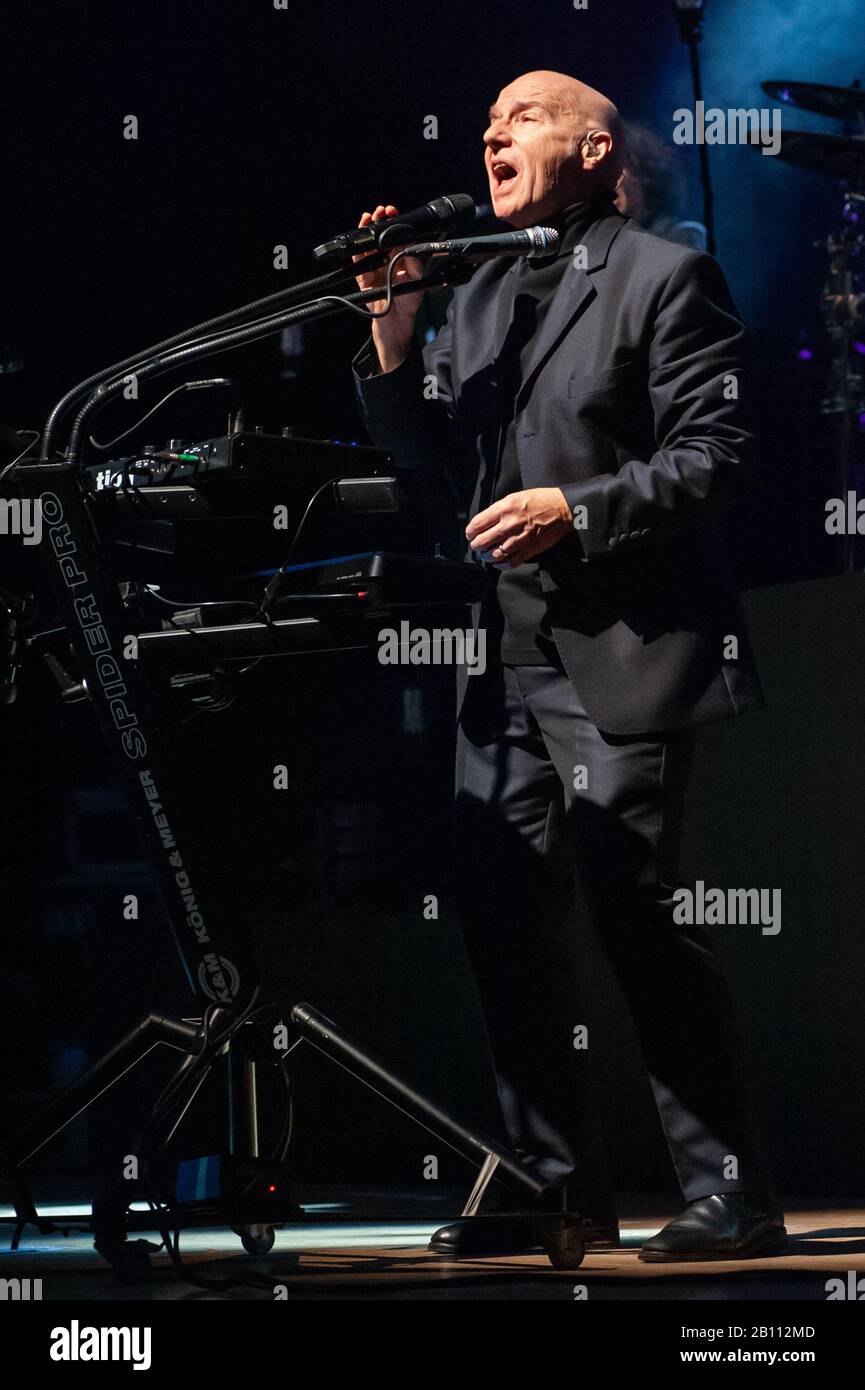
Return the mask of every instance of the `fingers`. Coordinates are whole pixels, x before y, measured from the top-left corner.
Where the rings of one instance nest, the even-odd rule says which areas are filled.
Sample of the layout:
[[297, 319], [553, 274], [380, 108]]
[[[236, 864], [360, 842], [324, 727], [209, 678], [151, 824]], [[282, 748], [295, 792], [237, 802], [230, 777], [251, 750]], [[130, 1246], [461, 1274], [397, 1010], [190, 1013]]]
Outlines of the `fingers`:
[[366, 211], [362, 214], [358, 224], [359, 228], [369, 225], [371, 222], [378, 221], [385, 217], [395, 216], [397, 213], [397, 208], [393, 205], [378, 205], [372, 213]]
[[[402, 257], [392, 273], [391, 282], [394, 285], [422, 279], [425, 273], [425, 266], [417, 257], [403, 257], [399, 246], [381, 247], [381, 254], [386, 258], [387, 266], [377, 264], [374, 269], [363, 272], [364, 261], [379, 259], [377, 253], [371, 248], [352, 256], [357, 284], [362, 289], [383, 289], [387, 283], [388, 267], [397, 255]], [[392, 308], [395, 322], [402, 324], [408, 316], [415, 314], [424, 292], [420, 291], [417, 295], [410, 294], [395, 299]], [[379, 204], [371, 211], [366, 209], [360, 216], [358, 227], [363, 228], [380, 221], [398, 216], [398, 210], [394, 204]], [[386, 301], [382, 299], [366, 304], [370, 310], [380, 312]], [[374, 324], [373, 333], [377, 331]]]
[[[393, 204], [384, 205], [380, 204], [371, 212], [366, 210], [362, 213], [357, 226], [362, 228], [379, 221], [396, 215], [398, 210]], [[353, 262], [362, 270], [362, 262], [373, 254], [371, 250], [352, 256]], [[397, 252], [397, 247], [385, 252], [389, 261]], [[384, 276], [373, 272], [371, 274], [377, 277], [379, 283], [384, 283]], [[421, 267], [411, 278], [419, 278], [423, 273], [423, 268]], [[400, 278], [399, 272], [395, 278]]]
[[506, 542], [502, 545], [489, 549], [473, 549], [474, 556], [485, 564], [501, 570], [515, 567], [528, 557], [523, 554], [522, 546], [518, 543], [512, 546], [510, 542]]
[[515, 562], [515, 556], [526, 539], [524, 521], [514, 514], [508, 506], [507, 499], [502, 499], [479, 513], [469, 522], [465, 533], [473, 551], [487, 562]]
[[486, 562], [515, 567], [526, 562], [554, 545], [572, 530], [571, 511], [560, 489], [534, 489], [515, 493], [492, 504], [473, 518], [466, 528], [466, 536], [474, 553]]
[[471, 548], [475, 551], [492, 551], [498, 548], [502, 548], [508, 541], [513, 545], [520, 537], [521, 525], [503, 520], [498, 523], [481, 531], [471, 541]]
[[425, 268], [422, 262], [418, 257], [412, 256], [407, 256], [403, 258], [402, 264], [410, 278], [417, 279], [422, 278], [425, 272]]
[[[360, 228], [368, 226], [373, 222], [395, 215], [398, 210], [392, 205], [378, 205], [373, 212], [365, 211], [361, 214], [358, 224]], [[376, 271], [366, 276], [358, 275], [358, 283], [363, 287], [374, 286], [376, 277], [382, 283], [384, 278], [376, 275]], [[358, 271], [362, 270], [363, 261], [369, 257], [370, 251], [352, 256], [353, 263], [358, 267]]]
[[466, 528], [466, 537], [470, 542], [483, 531], [494, 525], [503, 515], [505, 508], [504, 501], [499, 501], [479, 512], [471, 519]]

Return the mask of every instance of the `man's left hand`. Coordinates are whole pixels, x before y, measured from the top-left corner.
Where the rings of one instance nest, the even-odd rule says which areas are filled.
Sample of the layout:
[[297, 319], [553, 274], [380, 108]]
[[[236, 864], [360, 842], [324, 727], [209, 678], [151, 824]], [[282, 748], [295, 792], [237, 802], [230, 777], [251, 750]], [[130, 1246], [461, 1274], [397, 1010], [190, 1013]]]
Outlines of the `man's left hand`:
[[498, 566], [511, 567], [524, 563], [550, 548], [572, 530], [572, 514], [561, 490], [553, 487], [520, 490], [495, 502], [472, 519], [466, 529], [466, 536], [474, 552], [483, 552]]

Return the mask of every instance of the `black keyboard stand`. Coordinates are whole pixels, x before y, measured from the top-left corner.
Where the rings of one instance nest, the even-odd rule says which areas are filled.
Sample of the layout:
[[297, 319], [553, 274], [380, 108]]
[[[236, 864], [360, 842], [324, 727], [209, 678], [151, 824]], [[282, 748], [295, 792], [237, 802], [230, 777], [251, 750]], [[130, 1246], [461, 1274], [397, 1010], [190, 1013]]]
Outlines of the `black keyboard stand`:
[[[58, 1227], [37, 1213], [21, 1169], [27, 1160], [158, 1045], [180, 1054], [178, 1069], [144, 1127], [137, 1149], [145, 1195], [155, 1198], [146, 1178], [220, 1054], [228, 1053], [229, 1151], [242, 1163], [258, 1162], [257, 1077], [261, 1047], [273, 1048], [272, 1027], [267, 1033], [257, 1024], [259, 983], [250, 941], [237, 924], [226, 921], [218, 889], [187, 801], [175, 783], [164, 724], [140, 655], [129, 658], [128, 621], [77, 465], [50, 462], [19, 469], [21, 494], [41, 498], [47, 581], [70, 637], [99, 727], [123, 782], [200, 1016], [178, 1020], [152, 1011], [6, 1145], [1, 1161], [16, 1212], [13, 1249], [27, 1224], [48, 1232]], [[526, 1219], [533, 1221], [554, 1265], [575, 1269], [583, 1259], [586, 1222], [577, 1212], [528, 1213], [545, 1188], [518, 1161], [485, 1136], [468, 1129], [384, 1066], [311, 1006], [298, 1003], [289, 1013], [297, 1047], [305, 1041], [481, 1169], [463, 1214], [473, 1215], [493, 1174], [526, 1198]], [[127, 1239], [131, 1229], [153, 1229], [154, 1218], [129, 1211], [137, 1186], [118, 1173], [94, 1200], [90, 1225], [97, 1248], [123, 1281], [134, 1282], [146, 1275], [154, 1245]], [[304, 1218], [286, 1196], [277, 1207], [263, 1200], [259, 1211], [244, 1203], [230, 1217], [202, 1208], [192, 1212], [171, 1198], [163, 1226], [231, 1223], [247, 1250], [262, 1254], [273, 1245], [273, 1225]], [[316, 618], [304, 633], [279, 640], [281, 624], [233, 625], [227, 636], [232, 654], [278, 654], [282, 651], [320, 650], [329, 637]], [[346, 645], [363, 645], [362, 637], [343, 634]], [[240, 651], [243, 627], [252, 641]], [[181, 634], [167, 634], [165, 646], [180, 638]]]

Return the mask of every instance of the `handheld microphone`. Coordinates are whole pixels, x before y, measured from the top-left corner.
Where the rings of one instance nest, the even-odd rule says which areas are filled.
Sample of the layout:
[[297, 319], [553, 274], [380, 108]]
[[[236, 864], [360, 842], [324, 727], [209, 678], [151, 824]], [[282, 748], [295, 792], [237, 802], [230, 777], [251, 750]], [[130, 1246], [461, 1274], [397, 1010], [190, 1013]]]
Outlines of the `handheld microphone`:
[[403, 244], [419, 233], [445, 233], [456, 230], [470, 221], [475, 212], [474, 200], [467, 194], [444, 195], [409, 212], [382, 219], [361, 228], [356, 228], [316, 247], [313, 253], [315, 259], [322, 262], [335, 261], [345, 263], [355, 255], [366, 251]]
[[407, 253], [422, 258], [452, 257], [458, 259], [478, 262], [501, 256], [515, 256], [538, 257], [551, 254], [556, 250], [559, 240], [558, 232], [548, 227], [537, 226], [530, 228], [507, 233], [437, 242], [423, 242], [407, 247]]

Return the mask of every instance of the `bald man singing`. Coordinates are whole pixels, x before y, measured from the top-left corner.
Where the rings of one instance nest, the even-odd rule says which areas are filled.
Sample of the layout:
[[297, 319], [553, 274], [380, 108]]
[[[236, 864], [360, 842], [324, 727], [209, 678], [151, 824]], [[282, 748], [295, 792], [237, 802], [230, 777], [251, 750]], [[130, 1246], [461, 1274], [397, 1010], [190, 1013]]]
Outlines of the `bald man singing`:
[[[587, 1066], [593, 1049], [575, 1045], [585, 1018], [579, 1000], [582, 929], [592, 923], [617, 975], [636, 1025], [686, 1209], [642, 1248], [646, 1261], [740, 1258], [776, 1250], [785, 1236], [748, 1090], [727, 988], [711, 945], [698, 927], [676, 921], [677, 845], [695, 726], [760, 707], [761, 697], [740, 609], [713, 535], [714, 524], [751, 484], [755, 469], [742, 329], [719, 266], [710, 256], [652, 237], [613, 206], [626, 159], [618, 112], [606, 97], [563, 73], [531, 72], [506, 85], [491, 108], [483, 145], [494, 213], [514, 228], [549, 225], [560, 235], [554, 254], [486, 262], [453, 296], [444, 328], [421, 352], [414, 325], [422, 293], [399, 296], [355, 361], [359, 400], [370, 434], [404, 469], [450, 467], [475, 483], [466, 536], [470, 553], [496, 580], [475, 618], [487, 633], [487, 670], [459, 680], [455, 882], [458, 912], [487, 1027], [506, 1131], [518, 1158], [548, 1185], [541, 1205], [580, 1210], [591, 1219], [593, 1241], [618, 1241], [617, 1217]], [[530, 1224], [513, 1218], [519, 1199], [500, 1194], [492, 1213], [463, 1219], [435, 1233], [431, 1248], [455, 1256], [518, 1252], [534, 1244]], [[361, 226], [397, 211], [383, 203], [361, 217]], [[419, 261], [401, 262], [397, 280], [421, 276]], [[358, 283], [378, 287], [384, 273], [371, 270]]]

